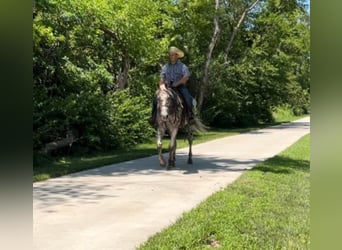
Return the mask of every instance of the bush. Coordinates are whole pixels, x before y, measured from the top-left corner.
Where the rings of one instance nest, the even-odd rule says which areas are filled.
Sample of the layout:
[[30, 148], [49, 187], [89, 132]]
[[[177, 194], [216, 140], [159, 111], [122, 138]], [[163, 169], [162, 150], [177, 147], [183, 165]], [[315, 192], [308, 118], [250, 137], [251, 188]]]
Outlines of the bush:
[[111, 132], [114, 139], [113, 143], [114, 143], [120, 147], [132, 145], [143, 142], [150, 139], [154, 135], [154, 131], [149, 125], [147, 120], [150, 116], [151, 108], [150, 109], [151, 104], [147, 102], [146, 98], [138, 96], [133, 96], [129, 95], [128, 90], [114, 92], [110, 97], [111, 107], [109, 118], [110, 117], [111, 126], [113, 130]]
[[144, 98], [131, 96], [127, 91], [118, 91], [109, 93], [105, 95], [99, 91], [86, 91], [76, 94], [71, 94], [64, 98], [54, 98], [49, 102], [44, 102], [44, 109], [39, 110], [37, 104], [35, 107], [34, 140], [34, 146], [35, 152], [40, 151], [47, 143], [58, 140], [65, 137], [70, 130], [77, 139], [72, 146], [72, 151], [66, 150], [62, 148], [51, 152], [54, 154], [78, 153], [81, 151], [85, 153], [96, 150], [107, 150], [136, 144], [150, 139], [154, 131], [148, 124], [147, 120], [150, 114], [150, 105]]

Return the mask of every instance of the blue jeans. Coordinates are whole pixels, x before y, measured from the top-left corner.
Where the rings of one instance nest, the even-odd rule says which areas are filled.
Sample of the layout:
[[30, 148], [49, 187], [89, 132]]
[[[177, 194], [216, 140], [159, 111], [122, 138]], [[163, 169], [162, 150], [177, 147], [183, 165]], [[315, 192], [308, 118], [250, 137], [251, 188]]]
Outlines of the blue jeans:
[[192, 111], [193, 107], [193, 99], [190, 93], [187, 88], [183, 85], [182, 85], [177, 88], [184, 98], [185, 101], [189, 111]]

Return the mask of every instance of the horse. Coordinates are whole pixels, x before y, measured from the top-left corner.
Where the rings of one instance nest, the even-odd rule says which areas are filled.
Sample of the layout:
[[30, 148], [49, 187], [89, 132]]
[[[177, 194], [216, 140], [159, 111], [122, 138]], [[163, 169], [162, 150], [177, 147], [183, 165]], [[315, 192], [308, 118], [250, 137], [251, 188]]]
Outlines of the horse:
[[186, 109], [186, 105], [182, 99], [181, 95], [176, 89], [168, 87], [162, 84], [156, 92], [157, 102], [157, 113], [156, 117], [157, 127], [157, 147], [160, 166], [165, 167], [166, 163], [164, 158], [162, 154], [162, 140], [167, 130], [170, 136], [168, 165], [166, 169], [169, 170], [175, 166], [176, 154], [176, 150], [177, 144], [176, 140], [179, 129], [185, 128], [187, 132], [187, 138], [189, 146], [189, 150], [187, 163], [192, 165], [192, 153], [193, 131], [204, 131], [207, 129], [198, 118], [195, 118], [193, 124], [189, 124], [188, 119], [188, 113]]

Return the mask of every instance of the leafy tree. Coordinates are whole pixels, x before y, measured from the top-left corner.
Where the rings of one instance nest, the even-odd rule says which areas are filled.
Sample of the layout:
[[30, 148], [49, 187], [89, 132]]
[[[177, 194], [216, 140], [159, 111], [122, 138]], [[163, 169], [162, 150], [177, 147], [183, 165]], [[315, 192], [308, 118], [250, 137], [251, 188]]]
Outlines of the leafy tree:
[[272, 120], [272, 110], [284, 105], [291, 107], [296, 114], [310, 111], [310, 84], [309, 17], [305, 10], [304, 1], [254, 0], [233, 1], [181, 0], [131, 0], [127, 1], [93, 0], [40, 0], [35, 2], [33, 20], [33, 71], [34, 75], [33, 98], [33, 112], [34, 152], [46, 151], [51, 143], [63, 146], [77, 145], [87, 150], [102, 150], [131, 145], [148, 139], [154, 132], [147, 124], [153, 96], [159, 80], [160, 66], [167, 61], [167, 48], [172, 45], [184, 49], [186, 57], [182, 60], [189, 66], [192, 73], [188, 86], [194, 97], [199, 100], [200, 114], [205, 123], [218, 127], [243, 126]]
[[309, 50], [308, 44], [309, 30], [305, 22], [305, 13], [300, 5], [295, 5], [292, 10], [287, 6], [274, 9], [273, 1], [269, 3], [263, 2], [261, 6], [249, 15], [247, 21], [236, 38], [239, 42], [234, 45], [227, 65], [223, 59], [225, 55], [217, 57], [211, 68], [211, 83], [210, 93], [213, 98], [208, 98], [205, 102], [204, 116], [212, 125], [227, 126], [234, 125], [239, 126], [272, 121], [272, 110], [280, 105], [289, 104], [299, 113], [307, 111], [309, 93], [308, 76]]
[[[165, 2], [145, 1], [110, 1], [106, 0], [90, 1], [81, 0], [72, 1], [51, 0], [37, 3], [33, 24], [34, 50], [33, 65], [34, 77], [34, 149], [39, 150], [48, 143], [62, 139], [70, 132], [74, 135], [76, 142], [89, 148], [101, 149], [122, 145], [125, 138], [118, 138], [117, 133], [121, 128], [112, 129], [119, 124], [114, 120], [120, 120], [124, 114], [119, 112], [113, 120], [113, 96], [111, 92], [129, 87], [129, 72], [140, 72], [156, 63], [159, 59], [161, 51], [166, 48], [165, 38], [161, 37], [156, 38], [164, 30], [156, 25], [161, 22], [168, 27], [168, 17], [160, 11]], [[156, 72], [147, 72], [131, 81], [131, 93], [138, 95], [144, 84], [149, 84], [151, 88], [144, 91], [149, 93], [154, 86], [153, 81], [147, 82], [143, 80]], [[137, 107], [149, 110], [150, 104], [140, 100]], [[142, 127], [142, 131], [132, 130], [139, 134], [150, 135], [150, 130]], [[130, 116], [132, 127], [135, 127], [136, 118]], [[127, 144], [139, 141], [127, 139]], [[128, 99], [135, 100], [134, 98], [126, 95]], [[137, 137], [136, 133], [130, 136]]]

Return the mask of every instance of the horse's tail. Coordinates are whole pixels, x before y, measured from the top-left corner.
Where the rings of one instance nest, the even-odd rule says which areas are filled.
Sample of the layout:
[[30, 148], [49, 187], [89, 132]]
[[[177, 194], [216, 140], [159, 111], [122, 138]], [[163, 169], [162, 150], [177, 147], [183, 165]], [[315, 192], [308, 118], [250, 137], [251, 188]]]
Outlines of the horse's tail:
[[199, 132], [206, 132], [208, 129], [208, 127], [204, 125], [200, 119], [196, 117], [194, 117], [194, 124], [191, 125], [191, 127], [194, 131]]

